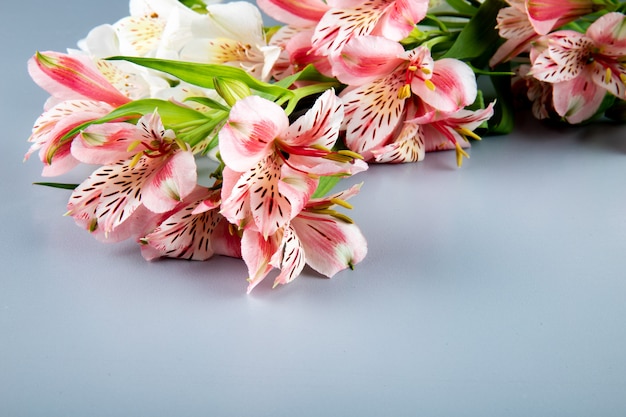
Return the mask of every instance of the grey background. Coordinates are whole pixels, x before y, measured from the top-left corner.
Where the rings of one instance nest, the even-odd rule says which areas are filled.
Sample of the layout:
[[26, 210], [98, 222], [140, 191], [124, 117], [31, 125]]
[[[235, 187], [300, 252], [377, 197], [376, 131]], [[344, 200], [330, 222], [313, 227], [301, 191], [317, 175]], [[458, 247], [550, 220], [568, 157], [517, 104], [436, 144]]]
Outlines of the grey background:
[[[25, 63], [35, 50], [66, 50], [99, 23], [111, 23], [128, 14], [126, 1], [37, 1], [0, 3], [2, 160], [1, 169], [0, 402], [1, 416], [110, 416], [114, 415], [257, 416], [622, 416], [626, 414], [626, 263], [625, 128], [602, 124], [576, 129], [553, 128], [522, 118], [514, 135], [493, 137], [475, 145], [462, 170], [455, 167], [453, 153], [428, 154], [425, 163], [400, 166], [375, 166], [355, 180], [366, 182], [351, 214], [369, 239], [370, 255], [356, 268], [327, 281], [308, 271], [292, 284], [271, 291], [269, 279], [246, 296], [246, 268], [240, 260], [220, 258], [204, 263], [177, 261], [145, 262], [132, 241], [111, 246], [98, 243], [63, 215], [69, 192], [30, 185], [41, 179], [38, 159], [22, 163], [31, 127], [47, 95], [29, 80]], [[63, 179], [79, 180], [86, 172], [76, 172]]]

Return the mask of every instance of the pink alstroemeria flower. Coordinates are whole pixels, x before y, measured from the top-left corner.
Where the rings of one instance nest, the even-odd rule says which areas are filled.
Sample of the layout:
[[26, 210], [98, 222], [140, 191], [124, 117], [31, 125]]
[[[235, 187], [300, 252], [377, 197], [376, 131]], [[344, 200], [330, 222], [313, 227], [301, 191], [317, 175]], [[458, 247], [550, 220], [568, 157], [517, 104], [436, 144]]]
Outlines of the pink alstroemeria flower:
[[522, 53], [530, 51], [531, 42], [540, 36], [531, 23], [527, 14], [525, 0], [506, 0], [510, 7], [505, 7], [499, 10], [496, 18], [498, 31], [500, 37], [506, 40], [498, 49], [490, 59], [489, 64], [492, 68], [499, 63], [508, 61]]
[[368, 36], [355, 38], [345, 46], [340, 57], [335, 64], [335, 71], [339, 80], [350, 86], [340, 94], [345, 104], [346, 116], [344, 126], [346, 133], [346, 142], [349, 148], [361, 154], [368, 160], [374, 159], [370, 152], [394, 141], [395, 136], [409, 134], [409, 131], [399, 132], [407, 115], [407, 104], [415, 100], [422, 101], [441, 112], [452, 113], [474, 102], [477, 92], [474, 73], [467, 65], [457, 59], [441, 59], [434, 62], [427, 47], [420, 47], [406, 52], [399, 43], [379, 37]]
[[281, 271], [274, 281], [274, 286], [291, 282], [300, 274], [306, 264], [325, 276], [330, 277], [347, 268], [351, 268], [365, 258], [367, 251], [367, 243], [359, 228], [346, 216], [335, 211], [334, 206], [339, 205], [350, 208], [346, 200], [357, 194], [361, 186], [357, 185], [345, 191], [320, 199], [312, 199], [298, 215], [267, 239], [260, 233], [252, 229], [244, 230], [242, 240], [242, 257], [248, 266], [249, 274], [248, 293], [264, 279], [271, 270], [275, 268]]
[[313, 49], [323, 55], [334, 57], [340, 52], [344, 44], [354, 37], [366, 35], [378, 35], [394, 41], [399, 41], [406, 37], [413, 29], [417, 23], [425, 17], [428, 6], [428, 0], [330, 0], [326, 1], [318, 0], [299, 1], [285, 0], [259, 0], [259, 7], [269, 15], [280, 21], [300, 27], [308, 27], [316, 25], [312, 40]]
[[231, 109], [229, 120], [220, 132], [220, 154], [226, 166], [223, 173], [222, 200], [222, 214], [232, 223], [243, 229], [253, 227], [265, 237], [272, 235], [300, 212], [317, 187], [319, 175], [351, 175], [366, 169], [366, 163], [354, 159], [354, 153], [330, 150], [336, 142], [343, 117], [343, 105], [331, 89], [320, 96], [309, 110], [290, 125], [287, 116], [282, 108], [272, 102], [256, 96], [247, 97], [237, 102]]
[[455, 149], [457, 160], [457, 165], [461, 167], [463, 158], [470, 158], [464, 149], [470, 146], [469, 138], [480, 140], [479, 136], [474, 133], [475, 129], [492, 116], [494, 103], [489, 104], [487, 108], [475, 111], [463, 109], [452, 112], [442, 112], [422, 103], [412, 118], [405, 121], [403, 131], [412, 132], [398, 135], [395, 141], [385, 146], [372, 150], [377, 162], [391, 163], [412, 161], [416, 158], [423, 158], [425, 152]]
[[52, 52], [38, 53], [29, 60], [28, 67], [30, 75], [37, 84], [51, 94], [44, 112], [36, 121], [29, 141], [33, 143], [26, 155], [26, 159], [37, 150], [44, 165], [43, 176], [60, 175], [77, 165], [78, 161], [70, 154], [71, 137], [64, 141], [61, 139], [74, 128], [86, 122], [97, 119], [107, 114], [116, 107], [129, 102], [128, 98], [115, 89], [99, 71], [94, 63], [84, 56], [74, 56]]
[[206, 260], [215, 255], [222, 255], [234, 257], [241, 257], [241, 238], [236, 234], [230, 233], [229, 222], [219, 213], [220, 201], [220, 191], [198, 186], [175, 209], [168, 213], [169, 217], [160, 222], [158, 226], [148, 234], [139, 239], [142, 254], [145, 259], [152, 260], [161, 257], [179, 258], [194, 260]]
[[196, 188], [197, 176], [195, 161], [193, 154], [185, 145], [176, 140], [172, 131], [164, 129], [159, 116], [155, 113], [143, 117], [138, 123], [145, 134], [134, 138], [137, 144], [143, 144], [143, 149], [131, 159], [104, 166], [98, 169], [74, 190], [69, 201], [67, 214], [73, 217], [79, 225], [94, 233], [97, 238], [109, 241], [123, 240], [139, 233], [144, 237], [145, 227], [159, 217], [152, 214], [166, 213], [173, 209]]
[[554, 32], [546, 37], [545, 42], [536, 44], [531, 54], [532, 65], [530, 74], [538, 80], [553, 84], [553, 104], [557, 113], [571, 123], [578, 123], [587, 119], [595, 114], [607, 92], [621, 99], [626, 99], [626, 63], [623, 58], [626, 54], [626, 16], [617, 12], [604, 15], [589, 26], [585, 34], [567, 30]]

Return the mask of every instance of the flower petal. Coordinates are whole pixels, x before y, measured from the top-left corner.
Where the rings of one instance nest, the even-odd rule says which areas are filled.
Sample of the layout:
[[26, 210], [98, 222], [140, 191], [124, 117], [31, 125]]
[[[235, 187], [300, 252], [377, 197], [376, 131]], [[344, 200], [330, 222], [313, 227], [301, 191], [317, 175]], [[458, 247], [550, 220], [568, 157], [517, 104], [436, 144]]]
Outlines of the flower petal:
[[337, 59], [333, 60], [333, 73], [342, 83], [353, 86], [366, 84], [387, 76], [395, 70], [403, 61], [399, 56], [404, 52], [402, 45], [397, 42], [389, 40], [379, 36], [359, 36], [350, 40], [343, 48]]
[[186, 202], [179, 205], [174, 213], [170, 214], [156, 229], [140, 240], [142, 255], [149, 260], [159, 257], [181, 258], [193, 260], [206, 260], [226, 249], [228, 256], [240, 256], [240, 239], [236, 236], [229, 233], [227, 220], [215, 209], [193, 214], [196, 207], [206, 199], [214, 198], [215, 192], [202, 187], [197, 187], [188, 197]]
[[396, 41], [400, 41], [408, 36], [414, 28], [416, 24], [425, 17], [429, 4], [429, 0], [395, 0], [391, 6], [382, 17], [375, 31], [388, 39]]
[[344, 114], [342, 102], [335, 94], [333, 89], [326, 91], [318, 98], [310, 109], [293, 123], [289, 127], [282, 141], [293, 147], [307, 147], [318, 145], [330, 149], [334, 146], [337, 139]]
[[219, 145], [220, 153], [226, 165], [236, 171], [243, 172], [251, 168], [270, 153], [274, 139], [284, 133], [290, 124], [283, 109], [271, 101], [255, 96], [250, 96], [238, 101], [231, 109], [229, 120], [219, 132]]
[[404, 73], [394, 73], [388, 77], [359, 87], [346, 89], [340, 96], [344, 102], [346, 141], [347, 146], [356, 153], [364, 154], [370, 150], [384, 145], [401, 121], [406, 100], [398, 98], [398, 92], [405, 83]]
[[295, 279], [301, 272], [306, 264], [305, 253], [303, 246], [297, 235], [291, 227], [286, 227], [283, 232], [282, 240], [278, 249], [273, 256], [270, 262], [272, 266], [281, 270], [279, 274], [275, 279], [274, 286], [287, 284]]
[[291, 222], [306, 254], [306, 261], [313, 269], [326, 276], [331, 277], [342, 270], [353, 266], [363, 260], [367, 252], [367, 243], [359, 228], [354, 224], [344, 222], [328, 215], [310, 212], [304, 212]]
[[163, 163], [147, 178], [142, 190], [144, 206], [155, 213], [164, 213], [172, 209], [195, 189], [197, 182], [197, 172], [194, 155], [189, 151], [179, 151], [170, 157]]
[[254, 287], [262, 281], [273, 268], [270, 262], [272, 258], [277, 251], [279, 246], [276, 237], [272, 236], [268, 238], [264, 238], [262, 234], [251, 229], [246, 229], [243, 233], [241, 241], [241, 252], [242, 258], [247, 265], [249, 277], [248, 278], [249, 284], [246, 292], [250, 293]]
[[423, 160], [425, 155], [425, 141], [423, 137], [423, 132], [416, 123], [405, 123], [400, 133], [391, 144], [372, 150], [375, 162], [380, 163], [400, 163], [415, 162]]
[[461, 61], [449, 58], [444, 58], [434, 62], [433, 76], [429, 79], [430, 83], [426, 83], [416, 77], [411, 84], [411, 90], [429, 105], [443, 112], [453, 112], [474, 102], [477, 94], [477, 88], [475, 74], [469, 66]]
[[553, 102], [555, 111], [570, 123], [575, 124], [586, 120], [595, 114], [600, 106], [606, 94], [606, 90], [600, 87], [586, 76], [582, 75], [573, 79], [566, 81], [553, 84]]
[[112, 86], [108, 81], [97, 69], [94, 63], [87, 56], [72, 56], [55, 52], [38, 53], [28, 61], [29, 74], [37, 84], [56, 98], [60, 100], [86, 99], [105, 102], [114, 106], [118, 106], [129, 102], [129, 99]]
[[279, 21], [295, 26], [303, 27], [316, 24], [328, 9], [328, 7], [324, 1], [320, 0], [257, 0], [257, 4], [266, 14]]

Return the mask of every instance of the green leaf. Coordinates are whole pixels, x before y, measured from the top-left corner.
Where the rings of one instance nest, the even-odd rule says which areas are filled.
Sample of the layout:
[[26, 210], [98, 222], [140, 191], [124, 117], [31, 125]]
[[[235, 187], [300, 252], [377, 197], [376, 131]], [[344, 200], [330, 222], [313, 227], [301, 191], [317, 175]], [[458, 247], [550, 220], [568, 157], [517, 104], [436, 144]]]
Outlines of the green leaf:
[[[491, 76], [490, 78], [495, 90], [497, 99], [496, 104], [494, 107], [494, 114], [488, 122], [489, 133], [497, 135], [510, 133], [513, 129], [514, 125], [514, 109], [512, 100], [513, 94], [511, 90], [511, 81], [509, 76], [499, 76]], [[502, 65], [510, 68], [509, 64], [504, 64]]]
[[496, 17], [500, 9], [507, 6], [506, 2], [502, 0], [486, 0], [471, 19], [448, 51], [443, 57], [472, 61], [479, 67], [485, 66], [499, 44], [500, 38], [496, 26]]
[[283, 87], [273, 84], [266, 83], [258, 80], [243, 70], [238, 68], [224, 65], [210, 64], [205, 64], [150, 58], [119, 56], [108, 58], [108, 60], [124, 60], [142, 66], [167, 73], [181, 80], [200, 87], [214, 89], [214, 78], [228, 78], [238, 80], [242, 82], [252, 89], [261, 92], [268, 94], [276, 98], [285, 97], [290, 97], [294, 94], [289, 90]]
[[206, 14], [207, 10], [207, 6], [205, 2], [201, 0], [180, 0], [178, 1], [187, 7], [197, 12], [202, 14]]
[[198, 103], [212, 109], [224, 111], [228, 112], [231, 110], [226, 106], [217, 101], [207, 97], [192, 97], [185, 99], [185, 102], [189, 101]]
[[341, 177], [335, 176], [324, 176], [320, 178], [317, 189], [312, 196], [312, 198], [319, 198], [323, 197], [329, 193], [336, 184], [340, 181]]
[[280, 87], [288, 88], [298, 81], [313, 81], [323, 83], [335, 83], [338, 87], [341, 85], [335, 78], [327, 77], [320, 73], [313, 65], [309, 64], [302, 70], [297, 73], [287, 77], [275, 83], [275, 85], [282, 86]]
[[453, 8], [459, 12], [464, 14], [468, 14], [473, 16], [476, 12], [477, 8], [471, 4], [463, 0], [446, 0], [447, 3]]
[[35, 182], [34, 185], [38, 185], [50, 187], [55, 188], [70, 190], [74, 190], [79, 184], [58, 183], [50, 182]]

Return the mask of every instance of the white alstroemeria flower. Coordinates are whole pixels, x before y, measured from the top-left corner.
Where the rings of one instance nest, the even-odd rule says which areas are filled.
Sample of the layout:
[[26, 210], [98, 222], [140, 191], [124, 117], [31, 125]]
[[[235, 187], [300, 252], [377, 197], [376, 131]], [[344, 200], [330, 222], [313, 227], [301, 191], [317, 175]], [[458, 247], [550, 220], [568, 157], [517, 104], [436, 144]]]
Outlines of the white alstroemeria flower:
[[280, 48], [276, 46], [268, 46], [263, 29], [263, 21], [260, 11], [255, 5], [245, 2], [232, 2], [225, 4], [217, 4], [207, 7], [208, 13], [194, 20], [192, 28], [193, 39], [189, 41], [181, 51], [180, 59], [199, 63], [226, 64], [240, 67], [259, 79], [265, 81], [269, 80], [272, 67], [280, 55]]

